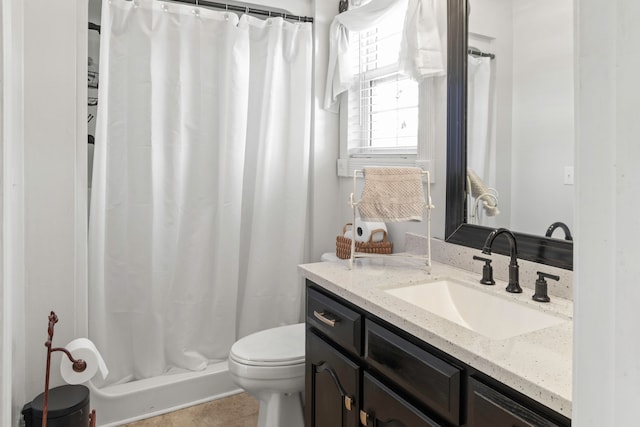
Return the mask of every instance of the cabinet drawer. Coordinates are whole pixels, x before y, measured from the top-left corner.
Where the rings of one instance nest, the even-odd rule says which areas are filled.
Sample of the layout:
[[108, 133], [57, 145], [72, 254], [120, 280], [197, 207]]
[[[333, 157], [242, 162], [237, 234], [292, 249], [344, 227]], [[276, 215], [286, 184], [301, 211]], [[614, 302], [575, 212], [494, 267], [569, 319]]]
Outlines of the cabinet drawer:
[[424, 427], [440, 427], [441, 425], [410, 404], [368, 373], [365, 373], [363, 380], [363, 408], [360, 414], [360, 422], [362, 426]]
[[368, 364], [447, 421], [456, 425], [460, 425], [460, 392], [461, 370], [406, 340], [385, 328], [367, 319], [365, 326], [365, 359]]
[[306, 317], [307, 323], [311, 325], [352, 354], [360, 356], [362, 352], [362, 345], [361, 332], [362, 322], [361, 315], [355, 311], [311, 288], [307, 287], [307, 304]]
[[468, 427], [482, 427], [486, 426], [499, 427], [558, 427], [559, 425], [533, 412], [499, 392], [473, 378], [469, 378], [469, 402]]

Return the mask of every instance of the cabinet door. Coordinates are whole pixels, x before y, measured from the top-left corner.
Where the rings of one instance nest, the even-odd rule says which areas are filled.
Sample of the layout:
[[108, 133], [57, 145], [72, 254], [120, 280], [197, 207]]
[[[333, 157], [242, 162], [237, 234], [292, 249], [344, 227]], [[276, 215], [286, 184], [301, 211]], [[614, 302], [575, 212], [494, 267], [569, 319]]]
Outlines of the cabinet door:
[[306, 346], [305, 423], [305, 427], [354, 427], [358, 426], [359, 390], [359, 380], [360, 370], [359, 366], [312, 332], [307, 328]]
[[558, 427], [559, 425], [552, 421], [543, 417], [488, 386], [471, 377], [469, 381], [470, 391], [468, 422], [468, 427], [483, 427], [487, 426], [496, 427]]
[[375, 427], [438, 427], [443, 426], [436, 422], [407, 402], [382, 383], [366, 372], [363, 379], [363, 391], [362, 395], [363, 403], [360, 413], [360, 422], [362, 426]]

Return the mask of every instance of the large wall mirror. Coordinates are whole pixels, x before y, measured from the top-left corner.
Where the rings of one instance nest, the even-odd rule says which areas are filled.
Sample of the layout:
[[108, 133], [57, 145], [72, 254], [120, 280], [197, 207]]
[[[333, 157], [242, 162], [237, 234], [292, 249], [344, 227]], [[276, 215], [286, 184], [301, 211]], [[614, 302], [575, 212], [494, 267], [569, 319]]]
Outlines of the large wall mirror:
[[[573, 187], [572, 183], [574, 131], [573, 0], [449, 0], [448, 120], [446, 238], [448, 242], [480, 249], [490, 231], [498, 227], [510, 228], [517, 237], [519, 258], [567, 269], [573, 269], [572, 219]], [[508, 254], [507, 239], [497, 239], [494, 252]]]

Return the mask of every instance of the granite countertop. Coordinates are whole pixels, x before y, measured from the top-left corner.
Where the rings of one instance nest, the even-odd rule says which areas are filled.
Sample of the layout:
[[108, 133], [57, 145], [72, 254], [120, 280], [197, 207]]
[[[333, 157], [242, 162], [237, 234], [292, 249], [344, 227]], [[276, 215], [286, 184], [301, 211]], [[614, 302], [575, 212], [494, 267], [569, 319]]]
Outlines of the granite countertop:
[[[496, 286], [485, 286], [478, 284], [479, 278], [477, 274], [436, 262], [432, 263], [431, 273], [419, 260], [389, 257], [357, 259], [354, 263], [354, 268], [349, 270], [348, 261], [312, 263], [298, 266], [302, 275], [322, 287], [409, 333], [567, 417], [571, 418], [572, 372], [572, 325], [573, 305], [571, 301], [552, 296], [551, 303], [538, 303], [531, 300], [531, 291], [526, 288], [522, 294], [510, 294], [505, 291], [506, 282], [496, 280]], [[518, 303], [557, 315], [566, 320], [555, 326], [501, 340], [491, 339], [386, 293], [385, 289], [437, 279], [444, 277], [456, 278], [484, 292], [494, 293]], [[486, 315], [500, 316], [499, 312]]]

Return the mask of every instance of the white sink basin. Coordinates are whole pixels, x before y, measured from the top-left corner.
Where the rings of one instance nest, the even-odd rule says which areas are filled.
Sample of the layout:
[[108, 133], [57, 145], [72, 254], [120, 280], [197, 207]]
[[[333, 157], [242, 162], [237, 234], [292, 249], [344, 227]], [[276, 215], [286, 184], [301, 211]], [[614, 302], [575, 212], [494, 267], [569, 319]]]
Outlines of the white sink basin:
[[517, 302], [481, 291], [454, 279], [444, 279], [435, 281], [384, 290], [385, 292], [489, 338], [500, 340], [531, 332], [567, 322], [568, 320], [524, 305]]

